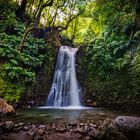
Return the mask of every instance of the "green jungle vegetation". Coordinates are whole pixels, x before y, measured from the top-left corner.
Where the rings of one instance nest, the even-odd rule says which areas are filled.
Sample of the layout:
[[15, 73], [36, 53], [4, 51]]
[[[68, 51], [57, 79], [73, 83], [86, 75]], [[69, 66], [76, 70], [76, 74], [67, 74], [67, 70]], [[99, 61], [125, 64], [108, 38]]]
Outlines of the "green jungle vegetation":
[[[48, 82], [46, 82], [46, 87], [50, 84], [54, 69], [57, 50], [62, 43], [60, 43], [61, 38], [67, 40], [76, 47], [79, 47], [79, 53], [82, 52], [81, 56], [78, 60], [79, 69], [81, 73], [85, 73], [85, 77], [81, 81], [82, 86], [86, 88], [86, 93], [83, 95], [85, 100], [91, 99], [90, 100], [100, 106], [120, 106], [138, 108], [140, 107], [140, 4], [138, 0], [27, 0], [0, 0], [0, 97], [4, 98], [7, 102], [17, 105], [24, 96], [35, 96], [36, 92], [35, 91], [39, 78], [39, 72], [43, 69], [48, 77]], [[79, 73], [79, 79], [81, 79]]]

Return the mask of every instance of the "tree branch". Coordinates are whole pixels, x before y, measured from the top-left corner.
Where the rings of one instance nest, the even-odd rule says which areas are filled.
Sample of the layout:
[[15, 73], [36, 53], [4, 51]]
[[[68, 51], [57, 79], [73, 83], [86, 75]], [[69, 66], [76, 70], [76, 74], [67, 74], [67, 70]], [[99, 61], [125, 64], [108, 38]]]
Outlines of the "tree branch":
[[76, 15], [72, 17], [71, 18], [71, 14], [69, 18], [69, 19], [64, 27], [60, 26], [60, 32], [64, 30], [67, 30], [68, 27], [71, 22], [76, 18], [83, 13], [83, 10], [81, 11]]
[[34, 19], [36, 19], [37, 12], [38, 12], [41, 6], [41, 3], [44, 1], [40, 0], [38, 6], [38, 7], [34, 14]]
[[41, 7], [38, 13], [36, 18], [34, 19], [35, 21], [33, 26], [26, 29], [20, 44], [19, 47], [20, 52], [23, 47], [27, 36], [29, 32], [30, 32], [37, 27], [40, 21], [41, 14], [44, 8], [49, 7], [47, 6], [52, 6], [53, 4], [53, 0], [47, 0]]

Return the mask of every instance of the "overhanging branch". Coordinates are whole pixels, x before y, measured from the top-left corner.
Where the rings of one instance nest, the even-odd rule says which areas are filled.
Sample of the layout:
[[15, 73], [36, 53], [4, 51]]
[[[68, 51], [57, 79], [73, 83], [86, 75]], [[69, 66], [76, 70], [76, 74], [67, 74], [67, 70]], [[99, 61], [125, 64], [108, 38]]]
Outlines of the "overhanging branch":
[[39, 4], [40, 8], [36, 18], [34, 19], [35, 21], [33, 26], [26, 29], [21, 42], [19, 46], [19, 50], [21, 50], [23, 48], [24, 44], [24, 43], [29, 32], [30, 32], [37, 27], [40, 21], [41, 14], [44, 8], [49, 7], [47, 6], [52, 6], [53, 5], [53, 1], [55, 0], [47, 0], [41, 7]]

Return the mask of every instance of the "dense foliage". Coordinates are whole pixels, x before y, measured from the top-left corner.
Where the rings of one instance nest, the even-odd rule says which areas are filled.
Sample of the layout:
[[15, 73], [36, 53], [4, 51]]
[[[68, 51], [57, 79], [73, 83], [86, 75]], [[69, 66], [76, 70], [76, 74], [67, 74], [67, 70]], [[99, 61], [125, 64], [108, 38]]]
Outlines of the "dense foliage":
[[0, 3], [0, 96], [10, 102], [19, 102], [19, 99], [29, 90], [33, 93], [37, 88], [37, 90], [34, 94], [39, 91], [37, 84], [39, 80], [39, 74], [42, 69], [50, 76], [52, 76], [54, 64], [54, 58], [56, 54], [54, 45], [47, 44], [43, 38], [35, 38], [32, 31], [34, 28], [39, 27], [44, 29], [50, 27], [57, 27], [61, 36], [67, 38], [77, 46], [83, 46], [83, 55], [79, 64], [82, 68], [81, 71], [86, 71], [86, 76], [84, 81], [80, 81], [87, 87], [85, 98], [96, 100], [99, 105], [121, 105], [140, 106], [140, 40], [139, 42], [140, 34], [140, 24], [138, 19], [140, 18], [139, 3], [135, 0], [114, 0], [110, 1], [106, 0], [90, 0], [86, 1], [82, 0], [78, 1], [73, 0], [68, 1], [50, 0], [46, 1], [44, 0], [30, 1], [22, 0], [20, 5], [18, 0], [2, 0]]
[[50, 60], [51, 58], [51, 51], [49, 46], [45, 45], [45, 43], [43, 39], [39, 39], [35, 38], [30, 34], [26, 40], [26, 42], [21, 52], [19, 49], [19, 45], [21, 41], [23, 34], [24, 34], [25, 26], [21, 21], [17, 20], [15, 13], [13, 11], [16, 5], [13, 5], [15, 4], [8, 2], [10, 3], [2, 2], [4, 3], [0, 3], [0, 7], [2, 7], [1, 13], [2, 11], [1, 17], [2, 21], [1, 23], [0, 44], [0, 60], [1, 64], [0, 71], [0, 96], [6, 99], [7, 101], [18, 102], [19, 99], [22, 93], [26, 90], [28, 86], [33, 86], [36, 82], [36, 74], [45, 62]]
[[90, 89], [89, 93], [94, 94], [93, 99], [98, 100], [99, 104], [108, 105], [110, 104], [131, 106], [135, 105], [139, 105], [140, 93], [140, 87], [139, 89], [140, 81], [140, 66], [139, 60], [140, 56], [139, 39], [139, 27], [136, 27], [135, 19], [136, 15], [136, 4], [131, 1], [117, 1], [115, 0], [111, 1], [101, 0], [97, 0], [93, 3], [92, 10], [93, 14], [89, 16], [95, 21], [90, 25], [94, 27], [92, 30], [93, 34], [88, 32], [89, 37], [84, 39], [88, 42], [85, 49], [86, 54], [85, 59], [85, 63], [88, 63], [88, 88]]

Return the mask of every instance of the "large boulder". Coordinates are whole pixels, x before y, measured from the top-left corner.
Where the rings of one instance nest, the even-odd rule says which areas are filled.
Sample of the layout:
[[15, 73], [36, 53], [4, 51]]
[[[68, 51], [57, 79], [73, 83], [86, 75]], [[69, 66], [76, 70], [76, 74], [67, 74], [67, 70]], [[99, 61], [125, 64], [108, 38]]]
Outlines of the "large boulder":
[[116, 126], [119, 128], [119, 132], [120, 131], [127, 137], [132, 140], [140, 140], [140, 118], [138, 117], [121, 116], [120, 116], [116, 118], [115, 121]]
[[15, 111], [13, 107], [5, 102], [1, 97], [0, 100], [0, 116], [11, 115], [11, 114], [15, 114]]
[[116, 126], [113, 120], [105, 120], [102, 125], [101, 125], [97, 131], [96, 136], [95, 134], [95, 139], [98, 140], [128, 140], [126, 136], [125, 138], [125, 135], [119, 131], [118, 127]]
[[95, 136], [97, 140], [140, 140], [140, 118], [138, 117], [121, 116], [119, 116], [114, 120], [105, 120], [102, 125], [101, 125], [97, 131], [96, 136]]

